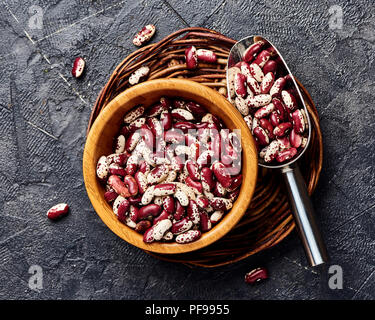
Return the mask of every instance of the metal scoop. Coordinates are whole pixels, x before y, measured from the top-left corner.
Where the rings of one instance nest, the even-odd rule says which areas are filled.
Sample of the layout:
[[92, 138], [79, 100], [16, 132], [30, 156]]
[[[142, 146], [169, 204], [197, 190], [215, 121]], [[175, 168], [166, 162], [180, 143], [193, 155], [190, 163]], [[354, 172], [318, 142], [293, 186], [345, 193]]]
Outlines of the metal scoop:
[[[324, 263], [328, 261], [328, 255], [316, 221], [313, 207], [307, 191], [306, 185], [298, 167], [297, 161], [303, 154], [310, 142], [311, 132], [311, 124], [306, 107], [298, 86], [290, 70], [282, 56], [275, 46], [269, 41], [263, 37], [257, 36], [249, 36], [236, 43], [232, 48], [228, 57], [227, 70], [242, 60], [243, 55], [246, 49], [256, 41], [260, 40], [264, 40], [270, 44], [275, 50], [279, 56], [286, 70], [290, 74], [295, 87], [306, 114], [308, 122], [308, 140], [305, 147], [293, 158], [289, 162], [281, 164], [266, 164], [263, 160], [259, 159], [259, 165], [267, 168], [274, 169], [279, 168], [285, 181], [293, 214], [308, 260], [311, 266], [316, 266]], [[228, 92], [230, 92], [229, 83], [227, 81]]]

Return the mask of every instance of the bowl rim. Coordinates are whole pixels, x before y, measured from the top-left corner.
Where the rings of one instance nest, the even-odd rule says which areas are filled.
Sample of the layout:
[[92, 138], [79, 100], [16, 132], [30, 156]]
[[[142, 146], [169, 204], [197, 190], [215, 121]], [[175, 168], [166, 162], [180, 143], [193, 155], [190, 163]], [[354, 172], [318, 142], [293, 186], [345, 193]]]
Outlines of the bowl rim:
[[[115, 97], [108, 104], [99, 114], [95, 120], [87, 136], [83, 154], [83, 175], [86, 191], [94, 210], [108, 228], [118, 236], [127, 242], [141, 249], [157, 253], [172, 254], [184, 253], [201, 249], [213, 243], [223, 237], [235, 226], [245, 213], [254, 193], [257, 179], [258, 169], [258, 163], [256, 147], [252, 136], [242, 116], [236, 108], [223, 96], [215, 90], [194, 81], [182, 79], [156, 79], [146, 81], [129, 88]], [[126, 101], [134, 99], [139, 95], [138, 93], [141, 88], [145, 91], [157, 91], [168, 90], [184, 92], [190, 95], [192, 91], [197, 95], [207, 97], [212, 101], [219, 102], [220, 108], [225, 111], [224, 114], [230, 115], [231, 121], [239, 125], [241, 131], [242, 153], [242, 167], [245, 163], [253, 171], [248, 173], [242, 184], [240, 193], [232, 208], [218, 224], [213, 227], [210, 231], [203, 233], [201, 238], [196, 241], [186, 244], [154, 242], [150, 243], [143, 242], [143, 235], [138, 233], [116, 219], [112, 211], [112, 217], [106, 213], [111, 206], [102, 199], [98, 198], [99, 189], [95, 192], [97, 183], [91, 183], [96, 178], [96, 164], [98, 159], [93, 159], [93, 153], [90, 146], [96, 145], [101, 133], [104, 129], [106, 119], [110, 118], [112, 113], [119, 108], [123, 107]], [[245, 136], [248, 143], [244, 144]], [[161, 92], [159, 96], [164, 96]]]

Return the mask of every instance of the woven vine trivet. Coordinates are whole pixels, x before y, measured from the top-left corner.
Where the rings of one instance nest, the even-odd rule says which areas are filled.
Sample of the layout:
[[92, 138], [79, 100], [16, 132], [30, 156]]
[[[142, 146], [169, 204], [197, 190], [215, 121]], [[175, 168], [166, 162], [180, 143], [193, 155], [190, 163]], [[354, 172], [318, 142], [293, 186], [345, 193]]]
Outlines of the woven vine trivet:
[[[141, 66], [146, 65], [150, 68], [150, 72], [146, 80], [161, 78], [185, 78], [198, 82], [215, 89], [226, 96], [226, 72], [225, 68], [230, 49], [236, 41], [225, 36], [215, 31], [203, 28], [186, 28], [173, 33], [156, 43], [145, 46], [135, 51], [124, 59], [116, 68], [101, 91], [94, 105], [89, 122], [87, 133], [98, 115], [113, 98], [129, 87], [128, 79], [130, 74]], [[282, 179], [277, 170], [272, 171], [268, 169], [259, 168], [258, 180], [255, 192], [250, 205], [240, 222], [225, 236], [216, 242], [202, 249], [193, 252], [175, 255], [166, 255], [147, 252], [153, 256], [163, 260], [182, 263], [192, 266], [212, 267], [219, 266], [235, 262], [275, 245], [281, 241], [294, 229], [295, 225]], [[310, 145], [299, 162], [301, 171], [305, 179], [310, 196], [315, 189], [321, 172], [323, 157], [323, 145], [317, 110], [308, 92], [297, 80], [311, 118], [312, 130]], [[196, 47], [209, 49], [215, 52], [218, 58], [216, 64], [208, 64], [200, 63], [196, 70], [188, 70], [185, 63], [184, 52], [186, 48], [192, 45]]]

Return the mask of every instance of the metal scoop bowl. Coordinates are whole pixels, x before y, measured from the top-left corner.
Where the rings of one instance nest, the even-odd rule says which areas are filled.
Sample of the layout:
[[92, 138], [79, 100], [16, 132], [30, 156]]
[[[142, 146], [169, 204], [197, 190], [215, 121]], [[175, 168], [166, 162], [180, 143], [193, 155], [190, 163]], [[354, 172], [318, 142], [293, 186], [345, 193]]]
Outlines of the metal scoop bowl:
[[[276, 163], [275, 164], [265, 163], [260, 157], [258, 163], [262, 167], [273, 169], [279, 169], [285, 181], [290, 203], [299, 234], [308, 260], [311, 266], [316, 266], [328, 262], [328, 254], [316, 221], [313, 207], [303, 178], [298, 167], [297, 161], [303, 154], [307, 148], [311, 137], [311, 123], [305, 103], [298, 86], [290, 70], [282, 56], [275, 46], [265, 38], [260, 36], [249, 36], [237, 42], [232, 48], [229, 54], [227, 66], [227, 71], [241, 61], [245, 51], [250, 46], [256, 41], [263, 40], [267, 42], [277, 53], [286, 70], [290, 75], [295, 87], [300, 103], [303, 107], [308, 121], [308, 131], [307, 142], [304, 148], [294, 157], [288, 162], [280, 164]], [[230, 92], [230, 83], [227, 81], [228, 92]]]

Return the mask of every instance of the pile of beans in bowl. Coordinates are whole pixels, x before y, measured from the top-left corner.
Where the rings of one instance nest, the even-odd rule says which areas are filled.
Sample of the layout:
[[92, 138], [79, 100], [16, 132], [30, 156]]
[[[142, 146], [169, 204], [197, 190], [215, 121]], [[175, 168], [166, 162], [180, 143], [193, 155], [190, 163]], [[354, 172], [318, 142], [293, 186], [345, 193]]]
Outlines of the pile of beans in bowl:
[[159, 101], [147, 109], [142, 105], [136, 106], [125, 115], [119, 134], [115, 139], [113, 153], [99, 157], [97, 165], [97, 177], [106, 189], [104, 196], [106, 201], [112, 205], [113, 211], [119, 221], [143, 235], [144, 242], [149, 243], [154, 241], [188, 243], [198, 240], [202, 233], [209, 231], [232, 207], [238, 195], [242, 181], [241, 168], [241, 142], [239, 130], [228, 130], [220, 119], [206, 110], [201, 104], [176, 97], [161, 97]]

